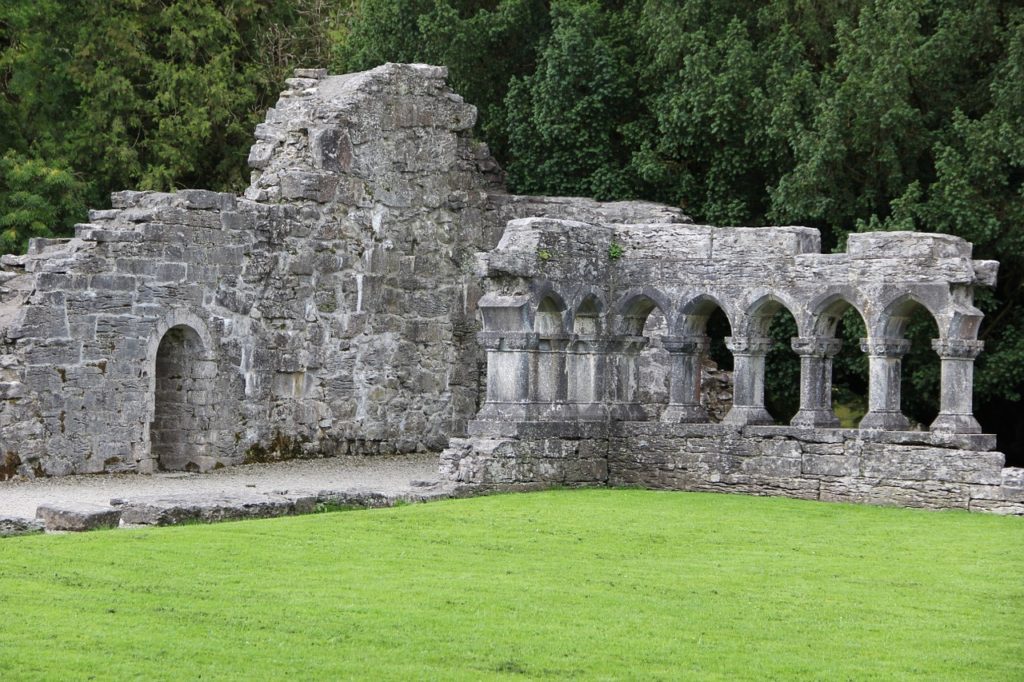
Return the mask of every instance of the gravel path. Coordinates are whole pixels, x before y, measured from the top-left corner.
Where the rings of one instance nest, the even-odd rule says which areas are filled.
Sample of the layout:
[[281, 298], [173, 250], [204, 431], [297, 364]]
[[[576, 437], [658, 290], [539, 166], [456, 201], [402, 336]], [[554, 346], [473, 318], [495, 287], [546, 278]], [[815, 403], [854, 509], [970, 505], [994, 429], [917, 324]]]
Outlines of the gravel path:
[[208, 473], [167, 472], [150, 475], [127, 474], [70, 476], [22, 481], [0, 482], [0, 516], [33, 518], [38, 505], [77, 502], [108, 504], [112, 498], [208, 493], [273, 492], [277, 491], [337, 489], [390, 494], [412, 491], [411, 481], [436, 481], [438, 477], [438, 458], [436, 454], [357, 458], [344, 457], [228, 467]]

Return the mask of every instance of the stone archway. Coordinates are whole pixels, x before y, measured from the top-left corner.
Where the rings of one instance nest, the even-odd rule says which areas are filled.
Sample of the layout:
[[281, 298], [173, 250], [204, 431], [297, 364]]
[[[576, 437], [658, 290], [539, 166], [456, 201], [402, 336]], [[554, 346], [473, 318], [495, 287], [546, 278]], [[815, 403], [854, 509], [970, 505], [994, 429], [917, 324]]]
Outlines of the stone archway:
[[214, 399], [212, 383], [216, 364], [206, 359], [206, 350], [202, 337], [189, 325], [179, 324], [168, 329], [160, 339], [155, 358], [155, 385], [153, 419], [150, 430], [152, 460], [158, 470], [200, 470], [206, 454], [210, 420], [211, 404]]

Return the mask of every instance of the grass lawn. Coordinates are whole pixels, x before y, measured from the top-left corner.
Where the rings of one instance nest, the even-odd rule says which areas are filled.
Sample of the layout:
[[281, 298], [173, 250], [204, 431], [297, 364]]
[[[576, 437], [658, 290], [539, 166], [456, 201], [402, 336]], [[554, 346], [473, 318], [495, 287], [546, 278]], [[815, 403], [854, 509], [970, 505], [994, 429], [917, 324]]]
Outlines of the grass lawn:
[[0, 679], [453, 679], [573, 677], [605, 679], [921, 679], [1024, 680], [1024, 520], [954, 512], [926, 512], [767, 498], [604, 489], [497, 496], [395, 508], [215, 525], [0, 540]]

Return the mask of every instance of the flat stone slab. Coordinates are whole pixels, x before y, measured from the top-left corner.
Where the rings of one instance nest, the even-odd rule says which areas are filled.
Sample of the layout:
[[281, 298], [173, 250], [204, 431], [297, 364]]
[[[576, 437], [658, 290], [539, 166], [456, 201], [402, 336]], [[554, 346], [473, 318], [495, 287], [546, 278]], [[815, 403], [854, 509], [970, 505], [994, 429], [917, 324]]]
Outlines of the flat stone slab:
[[111, 500], [111, 504], [120, 510], [122, 523], [128, 525], [145, 525], [166, 526], [187, 523], [211, 523], [224, 521], [265, 518], [313, 513], [321, 509], [344, 508], [375, 508], [390, 507], [400, 502], [415, 503], [452, 496], [452, 491], [439, 483], [418, 486], [419, 492], [389, 493], [354, 489], [344, 490], [280, 490], [269, 492], [236, 492], [212, 494], [206, 493], [182, 495], [153, 496]]
[[456, 496], [455, 488], [441, 484], [415, 485], [424, 481], [417, 481], [412, 484], [422, 492], [386, 493], [361, 490], [322, 490], [317, 493], [317, 502], [322, 505], [335, 505], [341, 507], [368, 508], [381, 508], [394, 506], [399, 503], [417, 503], [448, 498]]
[[42, 520], [47, 531], [86, 531], [104, 528], [114, 528], [119, 526], [121, 518], [121, 510], [112, 507], [87, 503], [72, 503], [57, 505], [42, 505], [37, 508], [36, 517]]
[[41, 533], [46, 529], [42, 521], [35, 519], [12, 517], [0, 517], [0, 537], [8, 537]]
[[165, 526], [193, 522], [210, 523], [222, 521], [265, 518], [315, 512], [317, 501], [316, 494], [297, 493], [290, 495], [254, 492], [233, 493], [155, 496], [126, 499], [112, 499], [111, 504], [119, 508], [123, 524]]

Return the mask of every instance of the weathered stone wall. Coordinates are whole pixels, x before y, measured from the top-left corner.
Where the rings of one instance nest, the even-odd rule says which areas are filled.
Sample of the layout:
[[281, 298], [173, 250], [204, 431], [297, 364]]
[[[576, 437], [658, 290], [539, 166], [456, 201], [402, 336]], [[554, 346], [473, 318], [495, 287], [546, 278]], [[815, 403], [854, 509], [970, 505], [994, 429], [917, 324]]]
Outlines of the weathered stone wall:
[[455, 440], [442, 456], [442, 473], [451, 480], [486, 489], [528, 489], [553, 485], [641, 486], [646, 488], [778, 496], [827, 501], [852, 502], [939, 509], [962, 509], [1024, 516], [1024, 468], [1004, 468], [1003, 454], [990, 451], [992, 436], [940, 436], [926, 433], [902, 434], [846, 429], [812, 430], [770, 426], [731, 426], [720, 424], [669, 424], [653, 422], [624, 422], [610, 426], [569, 427], [563, 424], [533, 422], [508, 429], [506, 436], [492, 435]]
[[[114, 193], [111, 210], [93, 211], [72, 240], [33, 240], [28, 255], [0, 258], [0, 478], [90, 472], [195, 469], [288, 457], [442, 450], [442, 474], [471, 485], [628, 484], [696, 490], [719, 490], [1022, 513], [1022, 470], [1006, 469], [971, 414], [972, 371], [981, 314], [972, 304], [973, 288], [994, 282], [996, 263], [971, 259], [971, 244], [950, 236], [907, 233], [851, 234], [845, 254], [820, 254], [818, 231], [803, 227], [723, 228], [695, 225], [677, 209], [651, 203], [508, 195], [498, 165], [471, 134], [477, 111], [448, 88], [443, 67], [389, 64], [363, 73], [329, 77], [323, 71], [299, 71], [257, 132], [249, 161], [255, 172], [244, 197], [198, 190]], [[941, 411], [929, 433], [909, 432], [900, 408], [899, 363], [907, 344], [902, 333], [915, 305], [930, 311], [940, 333], [934, 344], [942, 365]], [[864, 318], [870, 369], [870, 410], [858, 431], [838, 429], [829, 399], [838, 319], [851, 306]], [[762, 397], [769, 320], [785, 307], [799, 327], [792, 349], [801, 356], [801, 409], [789, 427], [773, 427]], [[731, 325], [732, 373], [712, 372], [706, 357], [708, 318], [719, 307]]]
[[256, 135], [249, 159], [255, 173], [244, 197], [198, 190], [114, 193], [111, 210], [93, 211], [71, 240], [34, 240], [27, 255], [0, 259], [0, 477], [172, 468], [204, 469], [251, 460], [344, 454], [382, 454], [443, 448], [476, 412], [484, 358], [474, 337], [479, 283], [473, 272], [473, 253], [495, 246], [508, 219], [530, 215], [615, 222], [680, 217], [680, 212], [653, 204], [507, 196], [501, 173], [484, 145], [471, 139], [477, 111], [449, 89], [443, 67], [390, 64], [362, 73], [328, 77], [323, 71], [298, 71]]
[[[502, 218], [484, 190], [501, 188], [500, 173], [484, 147], [470, 138], [477, 111], [448, 89], [442, 67], [388, 65], [367, 73], [330, 77], [321, 72], [299, 72], [259, 130], [249, 160], [256, 170], [246, 198], [200, 191], [165, 194], [124, 192], [113, 196], [113, 210], [93, 212], [71, 241], [35, 241], [28, 256], [4, 258], [2, 389], [0, 396], [0, 451], [21, 475], [184, 467], [204, 469], [249, 459], [318, 454], [394, 452], [441, 448], [476, 410], [475, 282], [469, 275], [471, 253], [494, 245]], [[161, 373], [175, 352], [172, 336], [185, 334], [192, 340], [185, 358], [187, 381], [165, 386]], [[157, 462], [160, 450], [179, 452]]]
[[[851, 234], [845, 253], [821, 254], [819, 232], [806, 227], [718, 228], [677, 221], [618, 223], [533, 217], [510, 221], [497, 247], [476, 257], [486, 292], [479, 302], [484, 328], [479, 337], [489, 356], [485, 404], [469, 427], [470, 438], [456, 439], [442, 456], [442, 475], [473, 486], [515, 488], [549, 485], [640, 485], [653, 488], [783, 495], [806, 498], [1024, 514], [1023, 470], [1006, 468], [992, 436], [982, 435], [971, 409], [973, 359], [983, 348], [976, 335], [983, 315], [973, 305], [973, 288], [993, 284], [998, 264], [971, 259], [971, 244], [949, 235], [909, 233]], [[940, 335], [932, 343], [941, 364], [940, 414], [927, 432], [913, 431], [901, 410], [900, 359], [910, 346], [903, 333], [916, 307], [931, 313]], [[868, 335], [860, 341], [869, 363], [869, 410], [857, 429], [841, 429], [832, 408], [831, 359], [841, 346], [836, 334], [839, 318], [852, 307], [862, 318]], [[781, 309], [791, 312], [798, 330], [791, 346], [801, 361], [800, 410], [787, 427], [776, 426], [764, 403], [764, 378], [771, 320]], [[732, 329], [725, 341], [733, 356], [733, 396], [723, 418], [709, 410], [708, 319], [719, 308]]]

